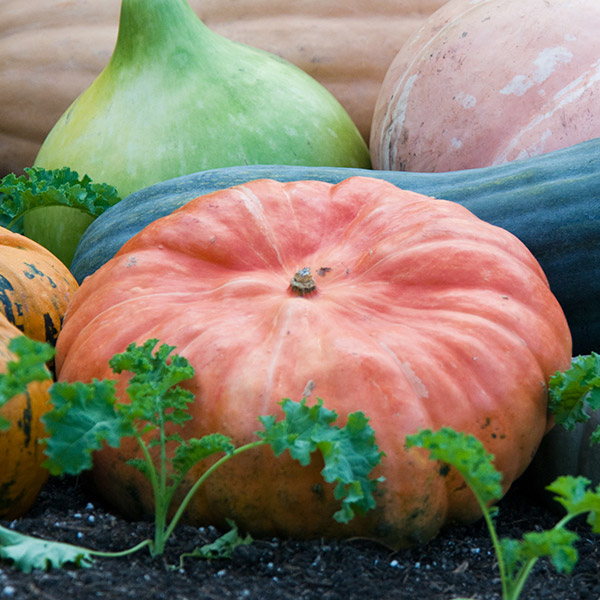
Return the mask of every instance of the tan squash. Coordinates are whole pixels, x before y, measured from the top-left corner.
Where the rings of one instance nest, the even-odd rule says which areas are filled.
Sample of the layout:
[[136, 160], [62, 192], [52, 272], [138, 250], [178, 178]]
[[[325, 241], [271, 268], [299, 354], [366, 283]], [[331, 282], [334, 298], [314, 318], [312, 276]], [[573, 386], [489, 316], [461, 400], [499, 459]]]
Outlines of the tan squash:
[[[189, 0], [190, 4], [204, 22], [218, 33], [279, 55], [303, 69], [333, 93], [351, 116], [364, 137], [368, 141], [372, 114], [379, 88], [389, 64], [410, 34], [419, 27], [426, 17], [444, 4], [446, 0], [375, 0], [367, 4], [358, 0], [330, 0], [323, 2], [304, 0], [283, 3], [279, 0]], [[3, 0], [0, 4], [0, 87], [2, 94], [0, 105], [0, 176], [32, 164], [42, 142], [58, 118], [76, 97], [89, 86], [110, 58], [116, 38], [121, 0]]]
[[[48, 471], [41, 465], [45, 458], [40, 440], [46, 434], [40, 418], [49, 408], [49, 396], [48, 389], [52, 382], [48, 380], [41, 382], [35, 381], [29, 384], [27, 393], [15, 396], [0, 408], [0, 415], [11, 423], [10, 429], [0, 431], [0, 489], [0, 519], [14, 519], [22, 515], [31, 507], [48, 477]], [[11, 339], [23, 334], [0, 313], [0, 373], [5, 371], [7, 362], [15, 358], [8, 350], [8, 344]]]

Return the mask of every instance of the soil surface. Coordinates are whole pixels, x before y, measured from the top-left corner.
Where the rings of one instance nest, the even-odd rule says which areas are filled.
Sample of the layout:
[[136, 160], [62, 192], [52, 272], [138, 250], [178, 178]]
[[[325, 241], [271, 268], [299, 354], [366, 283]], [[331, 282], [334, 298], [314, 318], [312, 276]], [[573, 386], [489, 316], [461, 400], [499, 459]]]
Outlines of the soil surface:
[[[426, 546], [396, 552], [366, 540], [329, 541], [320, 539], [308, 542], [278, 539], [259, 540], [235, 550], [231, 559], [205, 560], [190, 558], [179, 569], [179, 555], [216, 538], [220, 533], [211, 528], [179, 527], [171, 539], [165, 556], [152, 559], [146, 548], [126, 558], [98, 558], [90, 568], [70, 568], [24, 573], [18, 571], [8, 562], [0, 562], [0, 600], [132, 599], [155, 600], [233, 599], [360, 600], [448, 600], [459, 597], [487, 600], [499, 600], [501, 596], [500, 582], [490, 539], [483, 520], [472, 525], [444, 532]], [[152, 535], [152, 524], [128, 522], [111, 513], [74, 478], [51, 479], [33, 509], [24, 517], [10, 524], [14, 529], [34, 535], [102, 550], [123, 550]], [[571, 575], [559, 575], [546, 559], [538, 561], [522, 595], [522, 599], [569, 600], [600, 600], [600, 540], [582, 520], [570, 526], [581, 535], [578, 545], [579, 561]], [[524, 532], [549, 528], [558, 520], [559, 516], [528, 493], [518, 482], [500, 503], [497, 524], [500, 537], [520, 537]]]

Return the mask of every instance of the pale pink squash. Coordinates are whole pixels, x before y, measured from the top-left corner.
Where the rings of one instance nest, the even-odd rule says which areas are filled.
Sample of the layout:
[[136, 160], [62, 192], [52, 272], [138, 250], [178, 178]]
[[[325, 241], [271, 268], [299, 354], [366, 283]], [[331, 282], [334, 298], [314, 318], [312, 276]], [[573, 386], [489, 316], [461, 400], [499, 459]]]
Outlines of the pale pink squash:
[[371, 131], [370, 145], [374, 167], [380, 169], [438, 172], [493, 165], [547, 152], [600, 136], [600, 2], [596, 0], [451, 0], [426, 20], [423, 26], [411, 36], [390, 65], [377, 100]]

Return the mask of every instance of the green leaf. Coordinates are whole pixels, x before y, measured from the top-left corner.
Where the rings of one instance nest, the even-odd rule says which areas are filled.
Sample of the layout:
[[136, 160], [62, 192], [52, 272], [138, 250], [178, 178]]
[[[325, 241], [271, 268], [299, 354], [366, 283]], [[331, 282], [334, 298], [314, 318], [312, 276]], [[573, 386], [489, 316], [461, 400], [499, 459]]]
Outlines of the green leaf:
[[253, 543], [253, 538], [248, 534], [242, 538], [234, 521], [227, 519], [227, 523], [232, 528], [213, 542], [194, 549], [191, 553], [183, 553], [180, 558], [179, 568], [183, 568], [184, 559], [188, 557], [198, 558], [211, 560], [216, 559], [226, 559], [231, 558], [233, 552], [237, 547]]
[[286, 418], [277, 422], [275, 416], [258, 417], [266, 431], [258, 433], [259, 437], [268, 442], [277, 457], [287, 449], [293, 458], [297, 459], [304, 467], [310, 463], [311, 455], [318, 447], [314, 438], [315, 432], [324, 427], [328, 428], [338, 418], [336, 413], [324, 407], [321, 398], [311, 407], [307, 407], [305, 399], [298, 403], [285, 398], [281, 403]]
[[[574, 357], [570, 368], [563, 372], [556, 372], [549, 381], [549, 407], [554, 414], [557, 422], [567, 429], [572, 429], [576, 423], [587, 421], [590, 416], [586, 409], [598, 410], [600, 406], [600, 354], [592, 352], [590, 355], [586, 355]], [[598, 439], [598, 430], [594, 438]]]
[[109, 380], [100, 381], [95, 380], [91, 383], [73, 382], [75, 383], [57, 382], [50, 389], [50, 396], [54, 408], [44, 415], [42, 419], [49, 434], [45, 451], [48, 457], [44, 464], [51, 474], [56, 475], [65, 473], [74, 475], [92, 467], [92, 452], [101, 448], [104, 443], [117, 448], [122, 437], [133, 434], [132, 423], [122, 416], [116, 409], [115, 381]]
[[525, 533], [522, 540], [507, 538], [500, 540], [500, 546], [510, 578], [514, 578], [520, 568], [530, 560], [548, 556], [559, 573], [570, 573], [577, 562], [578, 554], [574, 546], [579, 537], [576, 533], [562, 528], [555, 528], [546, 531]]
[[472, 435], [458, 432], [450, 428], [442, 428], [435, 432], [427, 429], [406, 437], [406, 444], [408, 448], [416, 446], [429, 450], [431, 458], [450, 464], [459, 471], [469, 486], [481, 499], [484, 504], [498, 499], [502, 496], [501, 475], [493, 465], [493, 455], [487, 452], [479, 440]]
[[228, 455], [232, 454], [235, 448], [230, 438], [218, 433], [205, 435], [201, 439], [193, 438], [186, 441], [182, 441], [176, 450], [172, 463], [175, 472], [181, 477], [198, 462], [216, 453], [223, 452]]
[[34, 167], [24, 169], [25, 175], [17, 176], [13, 173], [6, 175], [0, 182], [0, 226], [23, 234], [23, 216], [33, 209], [45, 206], [67, 206], [81, 210], [93, 216], [98, 216], [120, 200], [116, 188], [104, 183], [93, 183], [87, 174], [80, 178], [77, 172], [71, 171], [68, 167], [52, 170]]
[[[51, 379], [51, 375], [46, 366], [47, 362], [53, 358], [54, 350], [51, 345], [30, 339], [23, 334], [10, 340], [8, 344], [9, 351], [16, 355], [17, 360], [8, 361], [5, 372], [0, 374], [0, 408], [13, 397], [26, 392], [28, 384], [34, 381], [41, 381]], [[0, 415], [0, 431], [8, 429], [11, 423]]]
[[133, 458], [126, 461], [128, 465], [132, 466], [141, 472], [147, 479], [151, 480], [152, 475], [155, 471], [154, 467], [149, 465], [149, 464], [145, 459], [139, 458]]
[[321, 399], [317, 399], [317, 403], [309, 407], [304, 399], [299, 403], [285, 398], [281, 404], [286, 416], [284, 420], [278, 421], [272, 416], [259, 417], [265, 431], [255, 433], [262, 439], [270, 444], [277, 457], [287, 449], [291, 456], [305, 466], [310, 463], [311, 454], [319, 449], [324, 459], [324, 466], [321, 473], [326, 482], [336, 483], [335, 497], [343, 502], [341, 509], [335, 513], [334, 518], [341, 522], [348, 522], [356, 512], [363, 513], [375, 506], [373, 494], [377, 485], [383, 479], [370, 479], [369, 475], [374, 467], [379, 463], [384, 455], [376, 446], [374, 430], [368, 425], [368, 419], [360, 412], [350, 414], [346, 425], [342, 428], [331, 424], [338, 418], [336, 413], [324, 407]]
[[593, 490], [589, 488], [590, 480], [584, 477], [562, 476], [547, 486], [548, 490], [555, 493], [554, 499], [564, 507], [568, 514], [573, 516], [585, 513], [588, 513], [587, 522], [591, 526], [594, 533], [600, 533], [600, 484]]
[[193, 377], [194, 369], [184, 357], [170, 354], [175, 348], [163, 343], [153, 355], [153, 351], [159, 340], [153, 338], [148, 340], [143, 345], [130, 344], [124, 353], [117, 354], [108, 362], [115, 373], [129, 371], [133, 373], [127, 388], [130, 404], [119, 404], [119, 410], [129, 414], [129, 419], [140, 419], [156, 426], [169, 422], [180, 424], [191, 418], [187, 408], [194, 398], [193, 394], [189, 391], [177, 386], [177, 384]]
[[30, 573], [34, 569], [46, 570], [50, 568], [56, 568], [71, 564], [80, 567], [90, 567], [93, 562], [91, 551], [85, 548], [63, 543], [43, 540], [14, 531], [0, 526], [0, 558], [13, 561], [16, 568], [26, 573]]

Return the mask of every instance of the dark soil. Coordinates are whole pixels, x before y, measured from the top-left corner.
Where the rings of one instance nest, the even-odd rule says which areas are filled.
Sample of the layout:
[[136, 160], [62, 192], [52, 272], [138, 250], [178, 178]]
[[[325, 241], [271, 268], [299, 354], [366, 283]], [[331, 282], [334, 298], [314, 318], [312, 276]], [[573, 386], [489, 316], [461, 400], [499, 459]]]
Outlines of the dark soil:
[[[188, 559], [182, 569], [178, 568], [180, 554], [215, 539], [219, 533], [211, 528], [180, 527], [170, 541], [166, 556], [152, 559], [146, 549], [126, 558], [100, 558], [89, 568], [71, 568], [21, 573], [7, 562], [0, 563], [0, 600], [133, 599], [155, 600], [234, 599], [346, 600], [355, 599], [449, 600], [458, 596], [483, 600], [501, 599], [500, 583], [490, 540], [484, 521], [458, 528], [441, 534], [426, 546], [397, 552], [365, 540], [330, 541], [321, 539], [308, 542], [278, 539], [256, 540], [250, 545], [237, 548], [231, 559], [206, 560]], [[89, 495], [76, 478], [50, 480], [29, 515], [11, 524], [14, 529], [43, 537], [104, 550], [122, 550], [152, 535], [151, 523], [129, 523], [108, 512], [97, 499]], [[546, 559], [537, 562], [521, 599], [570, 600], [600, 600], [600, 543], [582, 520], [571, 527], [579, 533], [579, 561], [571, 576], [558, 574]], [[550, 528], [559, 516], [525, 492], [519, 482], [501, 502], [497, 525], [500, 536], [519, 537], [526, 531]]]

